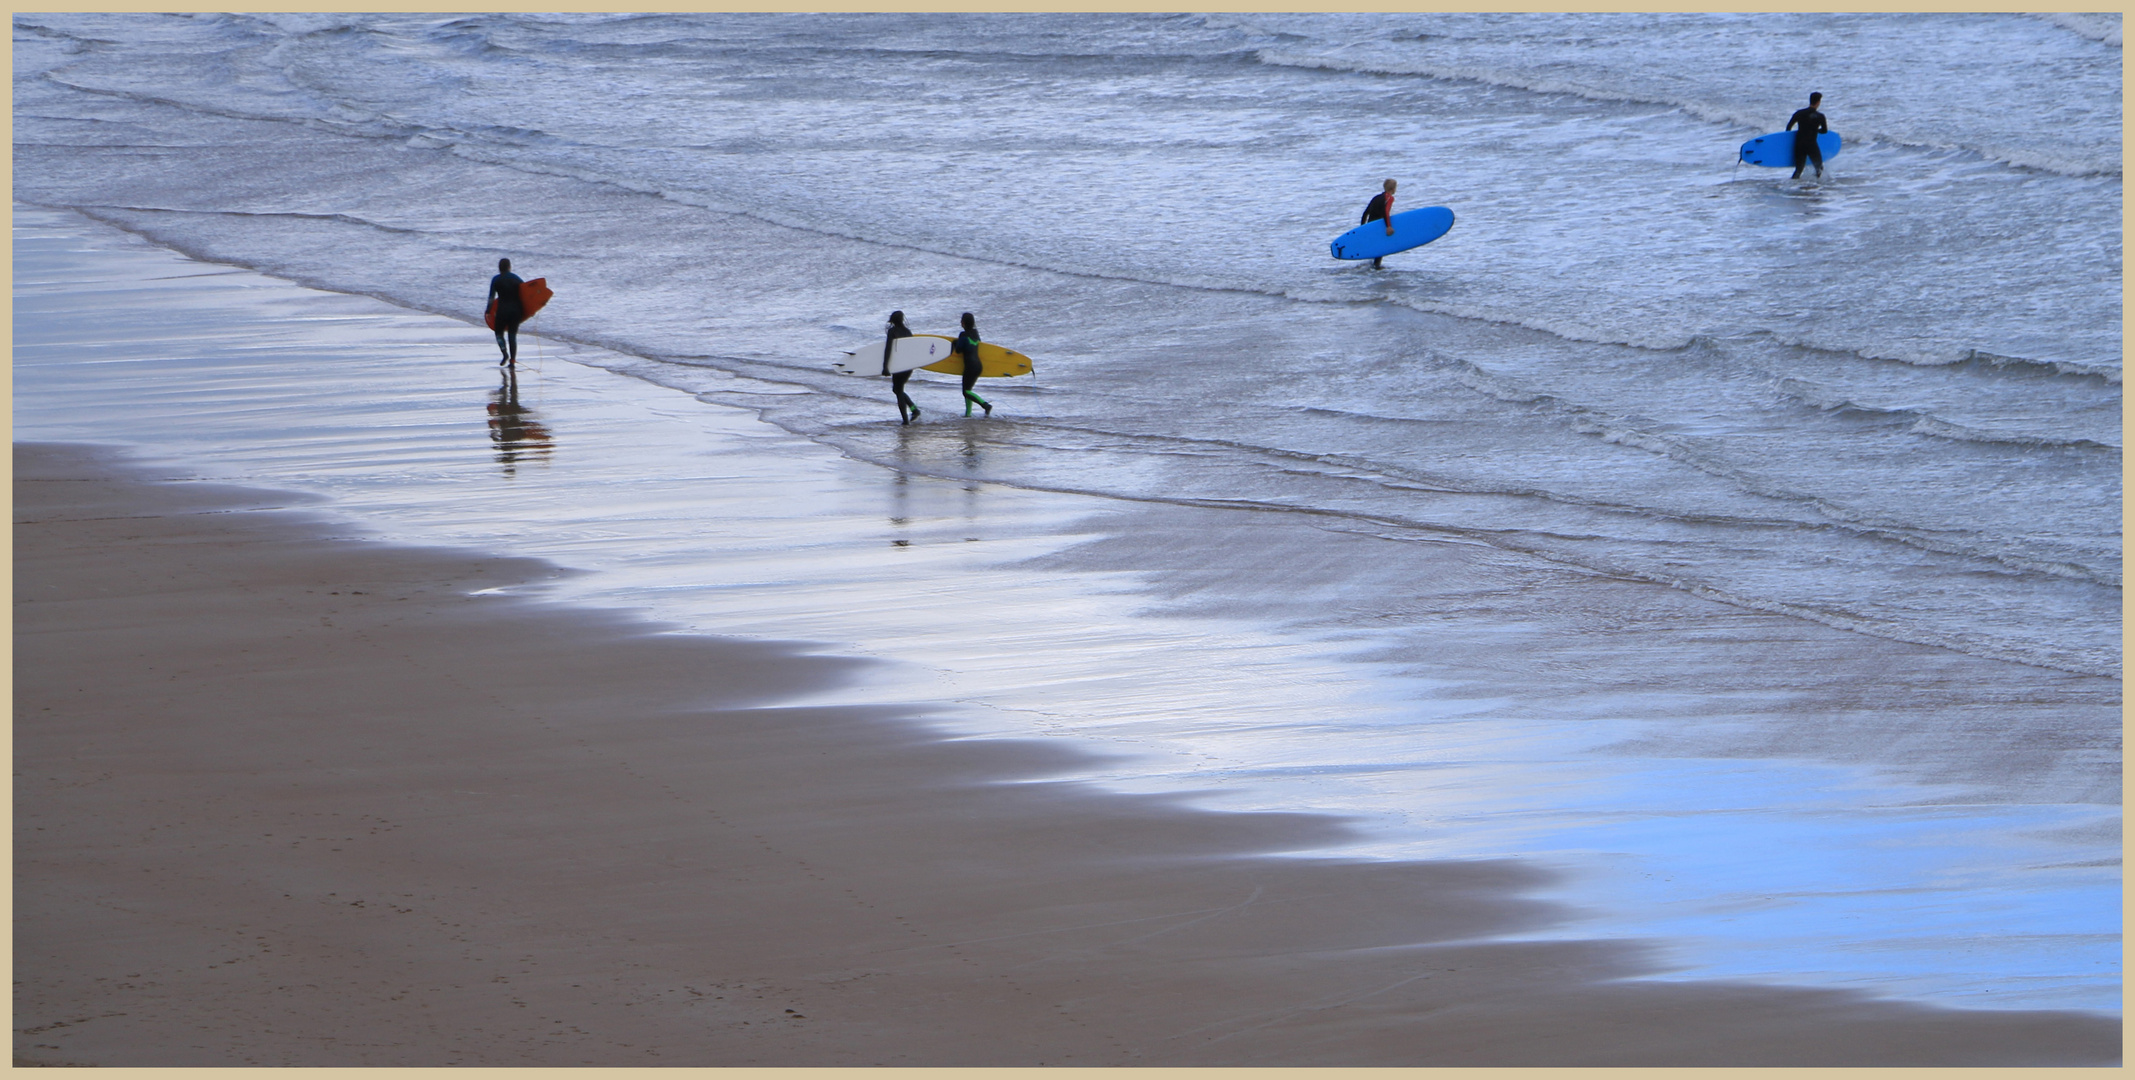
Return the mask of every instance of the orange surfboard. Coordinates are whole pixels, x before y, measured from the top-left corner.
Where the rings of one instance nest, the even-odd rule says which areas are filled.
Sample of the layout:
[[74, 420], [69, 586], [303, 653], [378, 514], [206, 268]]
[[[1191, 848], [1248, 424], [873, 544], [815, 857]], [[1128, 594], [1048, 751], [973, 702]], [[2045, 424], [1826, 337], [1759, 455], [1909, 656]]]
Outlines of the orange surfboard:
[[[530, 318], [543, 307], [553, 294], [545, 283], [545, 277], [521, 282], [520, 293], [525, 318]], [[492, 298], [485, 313], [485, 321], [489, 328], [494, 330], [496, 326], [495, 316], [496, 310], [495, 298]]]

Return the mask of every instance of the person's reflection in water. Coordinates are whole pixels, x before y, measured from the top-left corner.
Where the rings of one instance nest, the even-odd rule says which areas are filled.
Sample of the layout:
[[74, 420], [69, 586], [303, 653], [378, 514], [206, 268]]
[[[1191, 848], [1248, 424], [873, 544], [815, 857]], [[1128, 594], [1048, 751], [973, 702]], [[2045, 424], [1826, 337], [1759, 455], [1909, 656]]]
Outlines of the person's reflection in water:
[[977, 430], [972, 427], [967, 427], [962, 430], [963, 444], [961, 454], [966, 468], [975, 473], [982, 464], [982, 440]]
[[[906, 533], [911, 523], [909, 475], [900, 468], [893, 473], [891, 495], [891, 515], [887, 521], [897, 533]], [[891, 540], [891, 545], [897, 547], [909, 547], [911, 542], [908, 536], [900, 536]]]
[[489, 435], [497, 450], [498, 461], [507, 477], [514, 475], [519, 461], [545, 461], [553, 448], [550, 431], [536, 419], [532, 411], [520, 404], [516, 369], [504, 368], [502, 384], [493, 393], [487, 406]]

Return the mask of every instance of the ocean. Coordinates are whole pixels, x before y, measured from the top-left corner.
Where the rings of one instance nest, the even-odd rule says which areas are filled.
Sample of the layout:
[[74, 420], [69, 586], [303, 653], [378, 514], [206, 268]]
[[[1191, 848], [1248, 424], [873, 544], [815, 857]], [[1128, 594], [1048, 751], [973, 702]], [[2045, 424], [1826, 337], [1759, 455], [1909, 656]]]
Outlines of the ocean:
[[[1046, 500], [1050, 536], [928, 565], [929, 582], [1009, 575], [996, 613], [906, 622], [878, 591], [781, 615], [797, 592], [705, 587], [709, 532], [681, 512], [637, 516], [590, 481], [569, 529], [556, 507], [414, 496], [449, 481], [415, 467], [351, 471], [241, 415], [210, 437], [171, 393], [129, 404], [124, 426], [42, 401], [17, 364], [16, 437], [137, 441], [221, 476], [330, 494], [388, 537], [514, 547], [590, 572], [555, 593], [693, 627], [749, 625], [913, 664], [974, 730], [1081, 738], [1123, 755], [1098, 781], [1137, 791], [1195, 791], [1213, 807], [1338, 812], [1360, 821], [1359, 858], [1526, 858], [1564, 869], [1583, 918], [1553, 932], [1652, 939], [1669, 976], [1815, 982], [1971, 1007], [2118, 1008], [2122, 53], [2118, 15], [1879, 14], [859, 15], [16, 15], [14, 49], [18, 304], [25, 247], [77, 214], [191, 258], [468, 323], [465, 364], [494, 362], [478, 313], [497, 257], [557, 290], [521, 351], [626, 378], [663, 424], [711, 430], [739, 416], [911, 492], [948, 534], [985, 530], [953, 491]], [[900, 427], [885, 381], [833, 372], [847, 352], [878, 344], [892, 308], [921, 333], [953, 333], [959, 314], [1035, 361], [1035, 377], [980, 385], [996, 415], [965, 422], [951, 376], [915, 379], [923, 422]], [[1397, 208], [1451, 206], [1453, 232], [1374, 268], [1327, 255], [1386, 177], [1400, 180]], [[1821, 181], [1735, 163], [1741, 142], [1780, 128], [1813, 90], [1845, 145]], [[1015, 662], [972, 661], [978, 632], [1023, 635]]]

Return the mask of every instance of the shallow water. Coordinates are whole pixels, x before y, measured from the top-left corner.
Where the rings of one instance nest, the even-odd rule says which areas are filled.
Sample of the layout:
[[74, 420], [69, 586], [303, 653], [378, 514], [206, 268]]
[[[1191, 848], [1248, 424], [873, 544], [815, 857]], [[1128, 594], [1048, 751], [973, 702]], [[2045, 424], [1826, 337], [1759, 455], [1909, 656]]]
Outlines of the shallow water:
[[[212, 475], [319, 491], [383, 535], [537, 554], [593, 573], [556, 584], [556, 596], [637, 607], [679, 625], [818, 641], [895, 660], [862, 694], [932, 701], [959, 731], [1046, 732], [1120, 746], [1119, 786], [1207, 790], [1214, 805], [1352, 812], [1371, 856], [1524, 854], [1573, 868], [1590, 920], [1561, 933], [1652, 937], [1675, 972], [1860, 986], [1971, 1005], [2117, 1006], [2120, 93], [2118, 19], [2002, 16], [1104, 16], [16, 16], [16, 197], [81, 211], [194, 255], [400, 306], [300, 292], [243, 274], [180, 279], [77, 325], [29, 317], [156, 257], [18, 206], [17, 437], [125, 440]], [[830, 373], [896, 307], [927, 332], [972, 309], [985, 335], [1034, 356], [1037, 379], [984, 385], [997, 417], [963, 423], [950, 379], [915, 382], [926, 423], [896, 426], [882, 382]], [[406, 309], [472, 318], [497, 256], [557, 287], [515, 409], [492, 396], [486, 338]], [[1325, 254], [1384, 174], [1402, 178], [1402, 205], [1453, 205], [1455, 231], [1375, 272]], [[1731, 163], [1736, 143], [1780, 125], [1811, 87], [1848, 143], [1821, 186]], [[1777, 34], [1821, 48], [1742, 66], [1745, 45]], [[1951, 112], [1989, 86], [1995, 111]]]
[[[985, 464], [915, 463], [1002, 482], [1327, 511], [1485, 537], [1495, 544], [1868, 633], [2089, 673], [2119, 672], [2120, 61], [2116, 35], [2080, 21], [2013, 16], [1413, 16], [906, 16], [16, 16], [16, 196], [80, 208], [186, 250], [428, 310], [465, 312], [500, 254], [560, 289], [544, 331], [629, 354], [634, 375], [700, 391], [728, 372], [773, 375], [816, 392], [766, 412], [774, 423], [887, 463], [881, 386], [829, 375], [829, 361], [876, 338], [890, 308], [937, 332], [973, 310], [983, 333], [1037, 358], [1037, 386], [1003, 390], [1027, 452]], [[1461, 216], [1452, 235], [1377, 272], [1324, 255], [1384, 174], [1407, 180], [1399, 205], [1449, 204]], [[1733, 163], [1735, 145], [1782, 122], [1816, 86], [1847, 145], [1820, 186]]]

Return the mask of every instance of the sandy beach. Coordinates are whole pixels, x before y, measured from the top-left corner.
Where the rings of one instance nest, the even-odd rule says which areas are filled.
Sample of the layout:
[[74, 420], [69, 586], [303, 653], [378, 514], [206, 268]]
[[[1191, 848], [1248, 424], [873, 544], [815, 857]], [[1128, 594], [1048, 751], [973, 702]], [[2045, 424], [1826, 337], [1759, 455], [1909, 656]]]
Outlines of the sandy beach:
[[81, 445], [16, 447], [16, 1063], [106, 1065], [2093, 1065], [2117, 1058], [2118, 1024], [2077, 1014], [1939, 1011], [1842, 993], [1722, 984], [1613, 982], [1642, 968], [1628, 945], [1486, 941], [1560, 916], [1527, 898], [1542, 872], [1509, 862], [1361, 862], [1273, 855], [1325, 844], [1345, 827], [1323, 816], [1217, 813], [1045, 779], [1072, 764], [1057, 745], [949, 738], [895, 711], [781, 705], [802, 690], [853, 678], [862, 663], [780, 643], [670, 634], [623, 616], [480, 592], [553, 575], [542, 562], [337, 538], [329, 522], [269, 491], [150, 481], [152, 473]]

